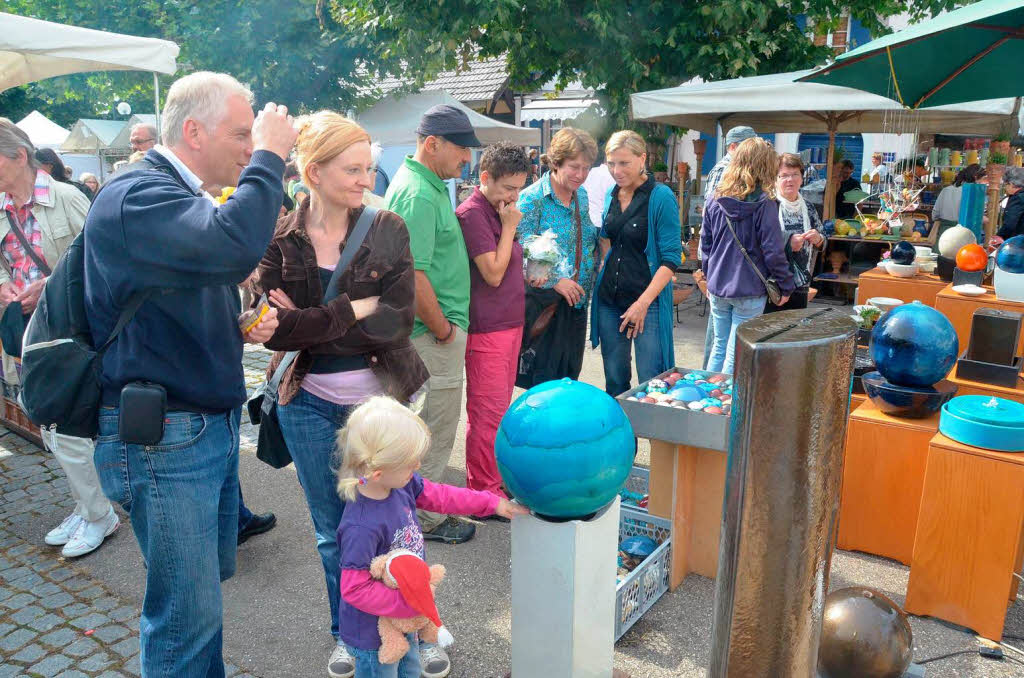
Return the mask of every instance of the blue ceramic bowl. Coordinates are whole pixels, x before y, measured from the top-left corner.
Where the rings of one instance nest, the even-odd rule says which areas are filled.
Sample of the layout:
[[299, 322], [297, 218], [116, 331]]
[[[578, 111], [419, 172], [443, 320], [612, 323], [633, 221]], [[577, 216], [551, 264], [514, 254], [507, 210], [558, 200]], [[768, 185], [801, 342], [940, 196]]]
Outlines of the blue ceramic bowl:
[[927, 418], [939, 411], [956, 393], [957, 386], [946, 380], [938, 382], [934, 387], [920, 388], [899, 386], [889, 383], [878, 371], [864, 374], [861, 378], [865, 393], [879, 410], [889, 415], [904, 418]]
[[996, 256], [996, 265], [1002, 270], [1009, 273], [1024, 273], [1024, 235], [1020, 235], [1007, 239], [1000, 247]]
[[910, 387], [927, 388], [941, 380], [949, 373], [959, 354], [959, 343], [955, 330], [949, 320], [941, 312], [916, 301], [893, 308], [881, 316], [872, 331], [870, 346], [871, 357], [880, 373], [891, 384]]

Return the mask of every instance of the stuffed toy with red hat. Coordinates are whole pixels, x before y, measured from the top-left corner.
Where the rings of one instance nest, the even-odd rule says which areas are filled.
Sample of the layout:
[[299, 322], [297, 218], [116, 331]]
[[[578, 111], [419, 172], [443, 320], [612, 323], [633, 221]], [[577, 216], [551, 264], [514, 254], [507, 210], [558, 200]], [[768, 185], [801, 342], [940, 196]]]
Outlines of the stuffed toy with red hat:
[[446, 647], [455, 641], [444, 627], [439, 617], [434, 598], [436, 587], [445, 576], [445, 567], [438, 564], [429, 566], [417, 554], [405, 549], [398, 549], [373, 559], [370, 565], [370, 573], [373, 578], [381, 580], [386, 586], [398, 590], [408, 605], [421, 614], [411, 618], [379, 617], [378, 628], [382, 643], [377, 656], [381, 664], [397, 663], [409, 650], [409, 643], [405, 637], [407, 633], [418, 632], [421, 640]]

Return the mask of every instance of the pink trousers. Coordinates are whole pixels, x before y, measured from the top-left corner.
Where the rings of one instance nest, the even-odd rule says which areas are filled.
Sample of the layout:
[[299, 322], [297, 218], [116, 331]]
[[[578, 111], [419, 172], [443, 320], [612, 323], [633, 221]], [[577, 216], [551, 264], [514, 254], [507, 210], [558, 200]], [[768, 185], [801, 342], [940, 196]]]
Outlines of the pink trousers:
[[499, 488], [502, 481], [497, 469], [494, 446], [498, 426], [510, 403], [514, 388], [523, 328], [518, 327], [486, 333], [469, 333], [465, 360], [467, 401], [466, 450], [467, 487], [474, 490], [489, 491], [505, 497]]

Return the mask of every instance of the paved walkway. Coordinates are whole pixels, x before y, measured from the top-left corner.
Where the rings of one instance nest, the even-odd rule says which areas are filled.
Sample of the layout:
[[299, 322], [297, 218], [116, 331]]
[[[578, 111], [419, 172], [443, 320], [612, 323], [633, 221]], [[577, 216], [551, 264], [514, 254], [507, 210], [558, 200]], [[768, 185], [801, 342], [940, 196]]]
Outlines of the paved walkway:
[[[52, 456], [0, 428], [0, 677], [127, 678], [139, 675], [138, 619], [145, 570], [127, 521], [96, 553], [69, 563], [60, 558], [58, 548], [42, 545], [42, 536], [71, 510], [66, 481]], [[229, 677], [293, 678], [322, 677], [332, 641], [326, 630], [326, 598], [307, 511], [292, 470], [272, 471], [254, 458], [252, 427], [244, 426], [240, 475], [248, 503], [255, 511], [276, 511], [279, 527], [239, 548], [238, 573], [224, 588], [226, 657]], [[487, 522], [469, 544], [458, 546], [429, 545], [428, 558], [449, 568], [449, 578], [438, 591], [439, 608], [458, 639], [453, 654], [452, 678], [496, 678], [508, 671], [510, 615], [508, 594], [509, 526]], [[637, 678], [704, 678], [708, 661], [714, 584], [711, 580], [691, 575], [677, 591], [665, 595], [616, 645], [615, 664]], [[902, 604], [908, 569], [891, 561], [855, 553], [837, 552], [832, 563], [832, 588], [862, 584], [877, 588]], [[930, 619], [912, 618], [916, 659], [977, 647], [971, 634]], [[930, 677], [1006, 678], [1024, 675], [1024, 666], [1006, 661], [994, 662], [969, 654], [928, 665]], [[676, 331], [679, 364], [687, 365], [703, 344], [704, 322], [690, 314]], [[267, 353], [250, 347], [243, 359], [250, 388], [261, 381]], [[465, 478], [462, 425], [446, 480], [458, 484]], [[1009, 609], [1006, 634], [1024, 636], [1024, 603], [1020, 600]], [[582, 380], [603, 385], [599, 354], [587, 350]], [[646, 445], [641, 444], [639, 461], [646, 461]]]

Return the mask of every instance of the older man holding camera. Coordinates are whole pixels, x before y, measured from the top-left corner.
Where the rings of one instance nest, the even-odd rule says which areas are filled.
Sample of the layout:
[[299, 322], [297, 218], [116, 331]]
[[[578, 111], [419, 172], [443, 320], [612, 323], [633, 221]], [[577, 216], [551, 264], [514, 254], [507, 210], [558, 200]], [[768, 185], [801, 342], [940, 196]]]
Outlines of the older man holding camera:
[[[297, 133], [285, 107], [270, 103], [254, 118], [251, 92], [229, 75], [203, 72], [180, 78], [169, 91], [163, 118], [165, 144], [149, 150], [143, 163], [111, 180], [94, 202], [85, 225], [86, 307], [97, 346], [110, 334], [122, 310], [141, 293], [148, 294], [103, 359], [103, 392], [95, 461], [104, 492], [127, 511], [148, 570], [140, 627], [142, 676], [223, 678], [221, 581], [234, 574], [239, 496], [237, 477], [240, 409], [246, 395], [241, 362], [243, 341], [261, 343], [270, 338], [277, 323], [274, 309], [243, 337], [238, 322], [240, 304], [237, 287], [255, 269], [271, 239], [282, 200], [282, 173]], [[226, 186], [237, 186], [231, 200], [219, 207], [208, 196]]]

